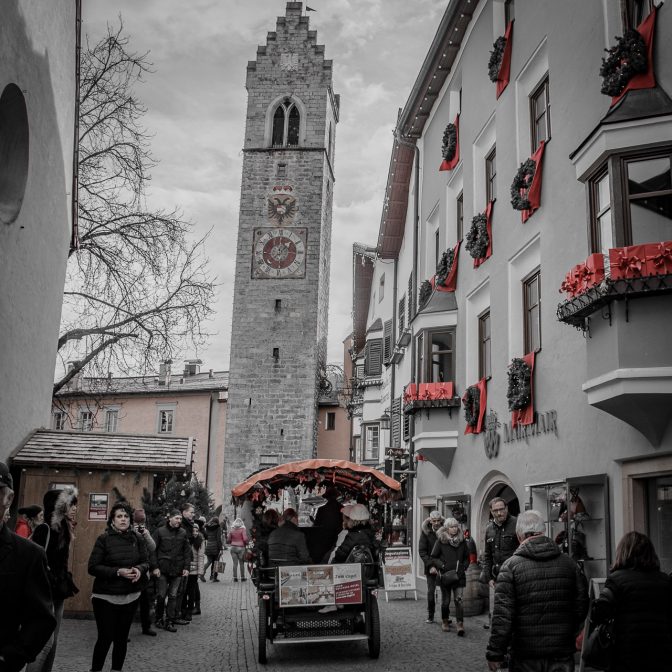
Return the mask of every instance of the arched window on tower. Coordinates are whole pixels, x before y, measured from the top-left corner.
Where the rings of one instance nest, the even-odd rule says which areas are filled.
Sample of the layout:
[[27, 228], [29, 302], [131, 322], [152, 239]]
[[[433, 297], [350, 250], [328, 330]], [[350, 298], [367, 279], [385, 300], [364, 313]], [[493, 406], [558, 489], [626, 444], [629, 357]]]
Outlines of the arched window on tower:
[[272, 135], [272, 146], [277, 147], [298, 146], [300, 137], [300, 112], [296, 105], [287, 97], [278, 106], [273, 116]]

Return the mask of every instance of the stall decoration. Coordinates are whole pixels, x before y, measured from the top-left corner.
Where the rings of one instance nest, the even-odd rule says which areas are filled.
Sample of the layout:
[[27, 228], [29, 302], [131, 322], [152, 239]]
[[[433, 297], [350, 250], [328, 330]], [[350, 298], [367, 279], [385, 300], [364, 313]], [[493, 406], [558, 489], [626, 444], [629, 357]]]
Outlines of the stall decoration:
[[442, 149], [442, 154], [443, 160], [439, 169], [441, 171], [449, 171], [455, 168], [459, 162], [460, 158], [459, 143], [459, 113], [453, 123], [449, 123], [444, 131]]
[[506, 88], [510, 80], [511, 53], [512, 47], [512, 36], [513, 20], [507, 26], [504, 36], [500, 36], [493, 45], [488, 65], [488, 74], [491, 81], [496, 83], [496, 95], [497, 100]]
[[492, 201], [487, 204], [485, 213], [481, 213], [475, 216], [472, 220], [472, 224], [466, 236], [466, 242], [465, 246], [474, 260], [473, 264], [474, 268], [478, 267], [488, 259], [492, 254], [492, 228], [491, 219], [493, 203]]
[[526, 354], [523, 358], [514, 358], [509, 366], [508, 375], [508, 387], [507, 396], [511, 413], [511, 423], [513, 430], [519, 425], [529, 425], [534, 423], [533, 385], [533, 377], [535, 352]]
[[464, 434], [478, 434], [482, 432], [487, 402], [487, 382], [484, 377], [475, 385], [468, 387], [463, 396], [462, 401], [464, 408], [466, 425]]
[[540, 206], [542, 178], [542, 162], [546, 141], [542, 141], [532, 157], [521, 164], [511, 186], [511, 204], [515, 210], [520, 210], [522, 222], [525, 223]]

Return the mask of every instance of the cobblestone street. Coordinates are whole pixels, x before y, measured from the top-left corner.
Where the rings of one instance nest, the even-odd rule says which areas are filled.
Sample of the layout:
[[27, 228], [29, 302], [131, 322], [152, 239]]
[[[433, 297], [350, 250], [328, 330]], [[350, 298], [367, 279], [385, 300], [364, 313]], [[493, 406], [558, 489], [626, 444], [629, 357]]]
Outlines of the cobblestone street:
[[[381, 636], [381, 654], [379, 660], [370, 660], [365, 642], [299, 645], [268, 645], [268, 665], [258, 665], [256, 655], [257, 619], [256, 590], [251, 582], [233, 583], [230, 575], [218, 583], [201, 583], [203, 615], [195, 617], [189, 626], [178, 626], [177, 634], [160, 631], [157, 637], [142, 636], [138, 622], [133, 626], [124, 672], [238, 672], [316, 670], [321, 672], [366, 670], [372, 672], [454, 670], [458, 672], [482, 672], [487, 669], [484, 654], [488, 632], [482, 628], [486, 616], [465, 619], [466, 638], [458, 638], [454, 632], [443, 633], [438, 624], [425, 625], [425, 599], [419, 593], [417, 601], [396, 596], [385, 602], [384, 593], [380, 592]], [[95, 622], [91, 620], [65, 619], [62, 626], [54, 670], [58, 672], [82, 672], [89, 670], [91, 653], [96, 636]], [[109, 654], [106, 671], [110, 664]]]

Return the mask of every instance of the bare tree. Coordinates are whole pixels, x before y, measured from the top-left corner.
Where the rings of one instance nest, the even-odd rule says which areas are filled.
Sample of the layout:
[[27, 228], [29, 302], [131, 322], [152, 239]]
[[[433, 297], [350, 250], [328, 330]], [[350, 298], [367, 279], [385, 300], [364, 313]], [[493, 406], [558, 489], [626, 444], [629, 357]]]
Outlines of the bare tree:
[[56, 393], [84, 368], [91, 376], [105, 376], [110, 371], [137, 375], [156, 368], [157, 363], [187, 347], [196, 348], [206, 337], [201, 325], [212, 313], [214, 286], [204, 251], [204, 239], [192, 240], [192, 227], [177, 211], [147, 210], [144, 194], [154, 162], [149, 147], [149, 135], [140, 122], [147, 109], [134, 96], [134, 88], [152, 68], [146, 54], [132, 53], [120, 19], [119, 27], [111, 30], [98, 44], [82, 49], [80, 97], [79, 172], [79, 245], [70, 252], [58, 349], [61, 362], [75, 362], [53, 388]]

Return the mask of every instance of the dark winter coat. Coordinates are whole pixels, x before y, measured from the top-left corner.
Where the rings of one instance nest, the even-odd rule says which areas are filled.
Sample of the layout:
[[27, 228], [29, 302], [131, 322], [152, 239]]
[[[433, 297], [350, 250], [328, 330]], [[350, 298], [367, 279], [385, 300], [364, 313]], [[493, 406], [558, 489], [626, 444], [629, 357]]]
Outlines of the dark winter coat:
[[659, 571], [643, 571], [631, 569], [615, 570], [608, 578], [605, 585], [613, 594], [613, 602], [603, 594], [595, 603], [592, 614], [592, 621], [598, 623], [611, 618], [615, 619], [616, 646], [615, 661], [611, 668], [611, 672], [623, 672], [635, 670], [659, 670], [668, 669], [672, 663], [672, 583], [669, 576]]
[[517, 518], [513, 516], [509, 515], [501, 527], [491, 520], [486, 527], [485, 539], [484, 566], [485, 577], [487, 581], [495, 579], [502, 564], [513, 555], [514, 551], [518, 548], [519, 542], [516, 533], [516, 528]]
[[316, 560], [321, 560], [332, 549], [343, 526], [343, 518], [341, 512], [342, 505], [334, 498], [328, 498], [325, 504], [318, 508], [314, 520], [314, 524], [311, 536], [311, 545], [310, 552]]
[[441, 572], [449, 570], [457, 570], [459, 582], [456, 587], [466, 587], [466, 570], [469, 564], [469, 551], [461, 530], [458, 534], [459, 543], [455, 546], [449, 542], [450, 537], [447, 529], [442, 527], [437, 531], [437, 540], [431, 553], [431, 564]]
[[374, 561], [377, 561], [379, 546], [372, 528], [369, 524], [352, 528], [347, 533], [342, 543], [335, 551], [333, 563], [342, 563], [346, 562], [349, 555], [354, 547], [360, 545], [368, 547], [371, 551]]
[[301, 564], [309, 564], [312, 562], [307, 548], [306, 539], [304, 535], [295, 524], [288, 520], [279, 527], [271, 532], [268, 538], [268, 544], [269, 564], [272, 566], [277, 566]]
[[192, 558], [191, 547], [188, 540], [186, 530], [182, 527], [174, 528], [167, 523], [156, 529], [153, 536], [156, 543], [156, 553], [158, 566], [163, 576], [180, 576], [184, 570], [189, 570]]
[[419, 541], [418, 550], [420, 556], [423, 562], [425, 571], [425, 575], [429, 575], [429, 571], [432, 566], [431, 557], [431, 553], [437, 541], [437, 535], [431, 525], [431, 519], [426, 517], [421, 526], [421, 533]]
[[223, 548], [222, 531], [219, 522], [205, 524], [205, 530], [206, 540], [205, 555], [209, 557], [218, 557]]
[[4, 665], [0, 663], [0, 669], [9, 672], [18, 672], [25, 664], [34, 660], [48, 640], [57, 624], [52, 611], [52, 605], [45, 552], [30, 541], [22, 538], [9, 530], [6, 524], [0, 524], [0, 597], [2, 604], [0, 611], [0, 654], [5, 660]]
[[[99, 594], [124, 595], [142, 590], [146, 583], [146, 575], [149, 568], [149, 557], [146, 542], [132, 529], [120, 532], [110, 527], [97, 538], [92, 550], [88, 564], [88, 573], [95, 577], [92, 592]], [[141, 571], [141, 579], [134, 583], [127, 579], [117, 575], [118, 569], [136, 567]]]
[[547, 537], [541, 535], [530, 538], [518, 548], [510, 559], [504, 562], [499, 572], [495, 590], [495, 600], [490, 637], [486, 653], [487, 660], [502, 661], [509, 647], [519, 659], [544, 659], [573, 656], [575, 649], [575, 638], [583, 626], [588, 606], [586, 583], [573, 560], [561, 552], [557, 545]]

